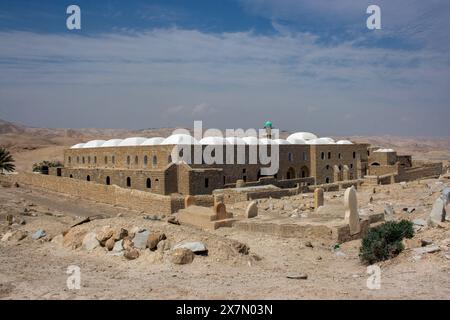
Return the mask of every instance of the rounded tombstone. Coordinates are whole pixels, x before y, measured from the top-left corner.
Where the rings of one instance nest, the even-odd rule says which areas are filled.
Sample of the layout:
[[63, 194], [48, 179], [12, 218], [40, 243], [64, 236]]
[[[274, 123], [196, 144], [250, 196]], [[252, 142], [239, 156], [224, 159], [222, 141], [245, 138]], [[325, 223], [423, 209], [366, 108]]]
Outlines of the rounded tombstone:
[[217, 220], [223, 220], [227, 218], [226, 207], [223, 203], [219, 202], [219, 203], [214, 204], [214, 211]]
[[245, 216], [247, 218], [252, 218], [257, 216], [258, 214], [258, 208], [257, 203], [256, 201], [252, 201], [247, 207], [246, 209]]

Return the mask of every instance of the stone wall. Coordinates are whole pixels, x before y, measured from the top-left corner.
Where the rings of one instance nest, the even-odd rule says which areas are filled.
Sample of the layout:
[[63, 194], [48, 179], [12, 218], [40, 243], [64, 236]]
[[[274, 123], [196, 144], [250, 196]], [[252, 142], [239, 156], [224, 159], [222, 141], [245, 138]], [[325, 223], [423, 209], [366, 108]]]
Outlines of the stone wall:
[[180, 200], [166, 196], [160, 195], [133, 189], [127, 189], [114, 185], [107, 185], [62, 177], [29, 173], [23, 173], [16, 176], [20, 184], [29, 185], [61, 193], [77, 196], [81, 198], [124, 207], [136, 210], [142, 210], [146, 212], [151, 212], [165, 214], [170, 214], [177, 211], [179, 207]]
[[409, 181], [426, 178], [439, 177], [443, 172], [443, 163], [429, 163], [419, 167], [406, 168], [400, 167], [399, 172], [396, 178], [396, 182], [403, 181]]

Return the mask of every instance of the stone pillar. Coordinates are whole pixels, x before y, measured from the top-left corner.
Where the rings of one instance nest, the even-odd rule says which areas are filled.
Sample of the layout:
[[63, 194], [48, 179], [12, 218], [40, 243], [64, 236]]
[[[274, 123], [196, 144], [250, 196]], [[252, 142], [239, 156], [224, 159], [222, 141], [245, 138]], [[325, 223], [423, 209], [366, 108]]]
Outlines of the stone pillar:
[[346, 189], [344, 196], [345, 217], [345, 221], [349, 224], [350, 230], [350, 235], [354, 235], [359, 233], [361, 231], [359, 215], [358, 211], [358, 207], [356, 190], [353, 185], [352, 187]]
[[195, 205], [195, 200], [194, 196], [189, 195], [184, 198], [184, 204], [185, 208], [189, 207], [190, 206]]
[[357, 179], [361, 179], [362, 177], [362, 168], [361, 157], [359, 153], [356, 156], [356, 164], [355, 168], [356, 172], [356, 177]]
[[346, 165], [344, 165], [343, 170], [343, 180], [345, 181], [350, 180], [350, 174], [349, 170], [350, 171], [348, 166]]
[[324, 205], [324, 190], [321, 188], [316, 188], [314, 191], [314, 207], [316, 211], [319, 207]]

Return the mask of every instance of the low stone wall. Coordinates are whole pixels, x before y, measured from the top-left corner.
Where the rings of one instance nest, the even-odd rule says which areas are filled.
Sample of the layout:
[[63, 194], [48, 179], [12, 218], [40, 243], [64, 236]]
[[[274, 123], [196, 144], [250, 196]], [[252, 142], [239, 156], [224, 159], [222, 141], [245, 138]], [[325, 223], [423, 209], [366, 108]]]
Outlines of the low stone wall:
[[321, 188], [325, 190], [324, 191], [328, 192], [333, 191], [337, 191], [345, 189], [355, 185], [356, 190], [364, 181], [363, 179], [357, 179], [359, 180], [354, 180], [342, 181], [333, 183], [310, 186], [309, 187], [309, 191], [312, 192], [317, 188]]
[[402, 170], [399, 170], [398, 181], [410, 181], [427, 178], [432, 178], [439, 177], [443, 172], [443, 163], [428, 163], [418, 167], [406, 168]]
[[117, 205], [135, 210], [142, 210], [148, 212], [152, 212], [164, 214], [170, 214], [175, 212], [179, 209], [180, 201], [175, 198], [168, 196], [159, 195], [133, 189], [126, 189], [113, 185], [104, 185], [75, 179], [30, 173], [23, 173], [16, 176], [17, 181], [21, 184], [37, 187], [86, 199], [96, 201], [113, 205]]

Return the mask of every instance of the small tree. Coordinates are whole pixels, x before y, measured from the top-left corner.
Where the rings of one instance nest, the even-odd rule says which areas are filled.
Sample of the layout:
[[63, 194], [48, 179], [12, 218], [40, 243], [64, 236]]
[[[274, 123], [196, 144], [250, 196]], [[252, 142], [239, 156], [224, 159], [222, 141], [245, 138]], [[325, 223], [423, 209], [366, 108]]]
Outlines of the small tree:
[[50, 161], [44, 160], [46, 161], [41, 161], [43, 162], [33, 164], [33, 172], [39, 172], [43, 173], [44, 172], [48, 172], [48, 168], [53, 167], [63, 167], [63, 164], [59, 161]]
[[362, 244], [360, 248], [360, 258], [363, 263], [370, 264], [390, 259], [398, 255], [404, 248], [402, 241], [405, 238], [412, 238], [414, 234], [413, 226], [412, 222], [405, 220], [398, 222], [390, 221], [371, 229], [362, 240]]
[[13, 164], [14, 160], [9, 151], [4, 148], [0, 148], [0, 172], [6, 171], [7, 172], [13, 172], [15, 169], [15, 165]]

